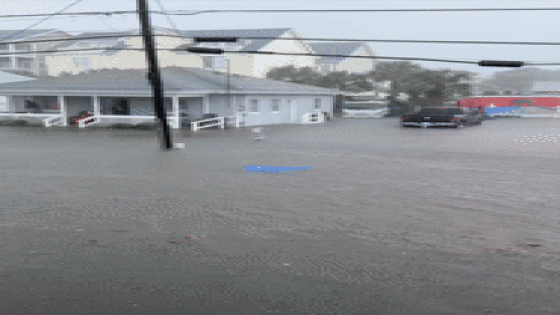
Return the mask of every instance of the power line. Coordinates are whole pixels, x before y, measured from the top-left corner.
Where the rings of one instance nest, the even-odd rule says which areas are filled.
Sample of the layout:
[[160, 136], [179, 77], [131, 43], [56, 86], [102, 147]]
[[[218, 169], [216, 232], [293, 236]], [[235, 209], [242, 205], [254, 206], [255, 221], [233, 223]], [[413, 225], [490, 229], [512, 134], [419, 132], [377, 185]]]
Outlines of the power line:
[[466, 61], [458, 60], [438, 59], [429, 58], [407, 57], [401, 57], [379, 56], [362, 56], [340, 55], [321, 54], [307, 53], [285, 53], [281, 52], [261, 51], [223, 51], [223, 53], [246, 54], [278, 55], [289, 56], [311, 56], [318, 57], [341, 58], [370, 59], [379, 59], [401, 61], [428, 61], [435, 62], [452, 63], [469, 64], [473, 64], [478, 65], [478, 61]]
[[157, 3], [160, 8], [163, 12], [168, 22], [177, 33], [179, 32], [177, 27], [174, 23], [165, 9], [163, 5], [160, 0], [156, 0]]
[[[479, 61], [456, 60], [431, 58], [411, 57], [378, 56], [362, 56], [340, 55], [315, 54], [313, 53], [290, 53], [267, 51], [223, 51], [223, 53], [240, 54], [276, 55], [287, 56], [311, 56], [318, 57], [341, 58], [368, 59], [377, 60], [410, 61], [437, 62], [446, 63], [468, 64], [473, 65], [479, 65]], [[34, 51], [18, 52], [17, 55], [36, 54], [59, 53], [76, 52], [107, 51], [105, 52], [126, 50], [129, 51], [144, 51], [144, 49], [138, 48], [89, 48], [85, 49], [66, 49], [62, 50], [54, 49], [50, 50]], [[537, 66], [541, 65], [552, 66], [560, 66], [560, 63], [534, 62], [525, 62], [524, 66]], [[178, 51], [174, 49], [165, 49], [159, 48], [158, 51]], [[12, 53], [0, 53], [0, 56], [15, 55]]]
[[471, 8], [455, 9], [451, 8], [431, 9], [336, 9], [332, 10], [322, 9], [251, 9], [226, 10], [228, 9], [220, 10], [204, 10], [192, 12], [176, 11], [172, 15], [195, 15], [213, 13], [375, 13], [420, 12], [484, 12], [507, 11], [556, 11], [560, 10], [560, 7], [552, 7], [550, 8]]
[[70, 4], [58, 11], [54, 13], [49, 14], [47, 17], [31, 25], [25, 29], [16, 32], [8, 36], [1, 39], [0, 40], [1, 41], [12, 37], [29, 30], [34, 27], [40, 24], [57, 15], [62, 14], [62, 12], [84, 0], [76, 0], [76, 1]]
[[[531, 46], [560, 46], [560, 42], [534, 42], [512, 41], [476, 41], [463, 40], [459, 41], [453, 40], [409, 40], [387, 39], [352, 39], [330, 38], [319, 38], [297, 37], [292, 38], [272, 37], [239, 36], [238, 39], [251, 40], [288, 40], [315, 41], [319, 42], [323, 41], [330, 42], [368, 42], [391, 43], [407, 43], [430, 44], [457, 44], [480, 45], [508, 45]], [[76, 36], [71, 38], [54, 38], [39, 40], [35, 40], [6, 42], [2, 42], [3, 44], [18, 43], [18, 44], [25, 43], [61, 42], [66, 41], [92, 40], [125, 37], [138, 37], [142, 36], [133, 34], [129, 35], [124, 35], [119, 35]], [[154, 35], [154, 37], [170, 37], [187, 39], [191, 39], [196, 37], [181, 35], [168, 34], [164, 35]]]
[[[195, 11], [191, 10], [159, 11], [150, 11], [151, 14], [167, 15], [195, 15], [217, 13], [397, 13], [408, 12], [412, 13], [417, 12], [482, 12], [519, 11], [560, 11], [560, 7], [548, 7], [546, 8], [436, 8], [414, 9], [336, 9], [332, 10], [322, 9], [237, 9], [209, 10], [205, 10]], [[81, 15], [114, 15], [137, 14], [136, 10], [122, 10], [120, 11], [107, 11], [85, 12], [77, 12], [57, 13], [56, 15], [78, 16]], [[0, 15], [1, 18], [39, 17], [52, 15], [45, 13], [37, 14], [7, 15]]]

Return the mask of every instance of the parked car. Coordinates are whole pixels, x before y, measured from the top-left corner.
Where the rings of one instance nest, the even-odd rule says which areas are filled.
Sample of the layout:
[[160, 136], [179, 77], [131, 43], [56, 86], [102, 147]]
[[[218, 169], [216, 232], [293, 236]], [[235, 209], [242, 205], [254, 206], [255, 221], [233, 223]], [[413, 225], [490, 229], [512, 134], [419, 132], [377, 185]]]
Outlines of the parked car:
[[404, 127], [454, 127], [454, 128], [467, 126], [478, 125], [482, 123], [482, 117], [475, 112], [471, 112], [465, 113], [462, 108], [452, 108], [430, 107], [426, 107], [417, 112], [413, 113], [405, 114], [400, 117], [400, 124]]
[[78, 115], [68, 118], [68, 125], [73, 125], [77, 126], [79, 121], [82, 119], [90, 117], [93, 117], [93, 115], [91, 112], [87, 111], [82, 111], [78, 113]]

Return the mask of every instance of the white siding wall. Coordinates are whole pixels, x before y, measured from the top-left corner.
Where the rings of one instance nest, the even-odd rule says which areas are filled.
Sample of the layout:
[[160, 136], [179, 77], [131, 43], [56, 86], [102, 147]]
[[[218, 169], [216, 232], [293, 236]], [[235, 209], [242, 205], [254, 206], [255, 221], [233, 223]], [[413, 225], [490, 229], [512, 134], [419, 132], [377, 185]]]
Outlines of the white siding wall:
[[4, 96], [0, 96], [0, 112], [8, 112], [8, 97]]
[[232, 100], [229, 108], [227, 106], [227, 96], [223, 95], [210, 95], [210, 100], [209, 107], [210, 113], [214, 113], [218, 115], [219, 116], [232, 116], [233, 112], [234, 102], [234, 96], [231, 96]]
[[[262, 55], [254, 55], [254, 76], [259, 77], [266, 77], [266, 75], [271, 69], [284, 66], [293, 65], [298, 68], [303, 67], [314, 67], [316, 58], [312, 56], [284, 56]], [[313, 52], [307, 48], [301, 41], [297, 40], [292, 41], [288, 40], [275, 40], [270, 43], [261, 49], [263, 51], [270, 51], [290, 53], [308, 53]], [[284, 37], [294, 37], [294, 34]]]
[[[289, 100], [296, 105], [297, 110], [296, 113], [297, 118], [296, 121], [301, 122], [304, 114], [320, 111], [332, 113], [333, 109], [333, 97], [329, 97], [321, 96], [321, 108], [317, 110], [314, 109], [315, 99], [317, 97], [309, 96], [291, 96], [287, 95], [277, 96], [273, 95], [255, 96], [248, 95], [245, 100], [246, 104], [246, 111], [247, 115], [244, 120], [246, 126], [262, 125], [287, 123], [291, 121], [291, 106]], [[254, 99], [258, 100], [259, 109], [258, 113], [251, 112], [251, 100]], [[278, 99], [280, 104], [278, 112], [272, 112], [272, 102], [274, 99]]]
[[26, 100], [31, 101], [33, 101], [33, 97], [31, 96], [13, 96], [14, 106], [13, 104], [14, 112], [23, 112], [26, 110], [25, 107], [25, 102]]
[[202, 117], [203, 113], [203, 98], [201, 97], [187, 97], [185, 98], [181, 97], [180, 100], [180, 111], [187, 112], [190, 118], [198, 118]]
[[[366, 73], [372, 70], [375, 63], [374, 59], [346, 58], [336, 66], [336, 71], [347, 71], [351, 73]], [[372, 56], [373, 54], [369, 51], [363, 47], [357, 50], [353, 55], [360, 56]]]

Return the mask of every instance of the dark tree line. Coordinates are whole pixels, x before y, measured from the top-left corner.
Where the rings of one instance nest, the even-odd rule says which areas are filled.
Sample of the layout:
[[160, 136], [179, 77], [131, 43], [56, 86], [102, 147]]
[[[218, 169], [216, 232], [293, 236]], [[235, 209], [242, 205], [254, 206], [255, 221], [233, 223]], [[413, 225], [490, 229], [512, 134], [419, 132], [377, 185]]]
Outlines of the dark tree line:
[[408, 62], [381, 62], [376, 65], [375, 70], [365, 74], [350, 74], [346, 72], [333, 72], [322, 74], [310, 68], [297, 68], [290, 66], [273, 69], [267, 74], [267, 78], [277, 80], [329, 88], [339, 89], [348, 92], [361, 92], [370, 91], [375, 88], [375, 82], [391, 81], [391, 87], [389, 91], [390, 99], [395, 99], [401, 93], [409, 94], [409, 102], [416, 105], [425, 106], [438, 101], [452, 101], [469, 96], [471, 90], [468, 81], [473, 74], [465, 71], [441, 70], [432, 70], [423, 68], [419, 65]]

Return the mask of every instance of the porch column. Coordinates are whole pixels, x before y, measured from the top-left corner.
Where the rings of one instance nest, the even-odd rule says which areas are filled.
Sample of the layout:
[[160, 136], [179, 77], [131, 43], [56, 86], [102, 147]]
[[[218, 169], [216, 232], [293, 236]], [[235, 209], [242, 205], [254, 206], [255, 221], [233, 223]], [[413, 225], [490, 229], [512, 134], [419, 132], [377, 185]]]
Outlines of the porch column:
[[8, 96], [6, 97], [7, 107], [7, 112], [11, 113], [15, 113], [15, 105], [14, 96]]
[[173, 111], [173, 115], [175, 119], [175, 123], [173, 127], [174, 129], [178, 129], [182, 126], [180, 126], [179, 115], [179, 97], [176, 96], [172, 98]]
[[95, 95], [94, 95], [93, 98], [94, 118], [95, 116], [98, 120], [100, 116], [99, 96]]
[[67, 126], [67, 111], [65, 103], [65, 99], [63, 95], [59, 95], [58, 98], [58, 102], [60, 106], [60, 113], [62, 117], [63, 126]]
[[205, 95], [207, 96], [203, 97], [203, 113], [208, 113], [210, 112], [209, 105], [209, 95]]
[[[12, 56], [10, 56], [11, 62], [11, 68], [12, 70], [16, 70], [17, 69], [16, 56], [14, 55]], [[15, 53], [15, 44], [9, 44], [9, 51], [13, 53]]]

